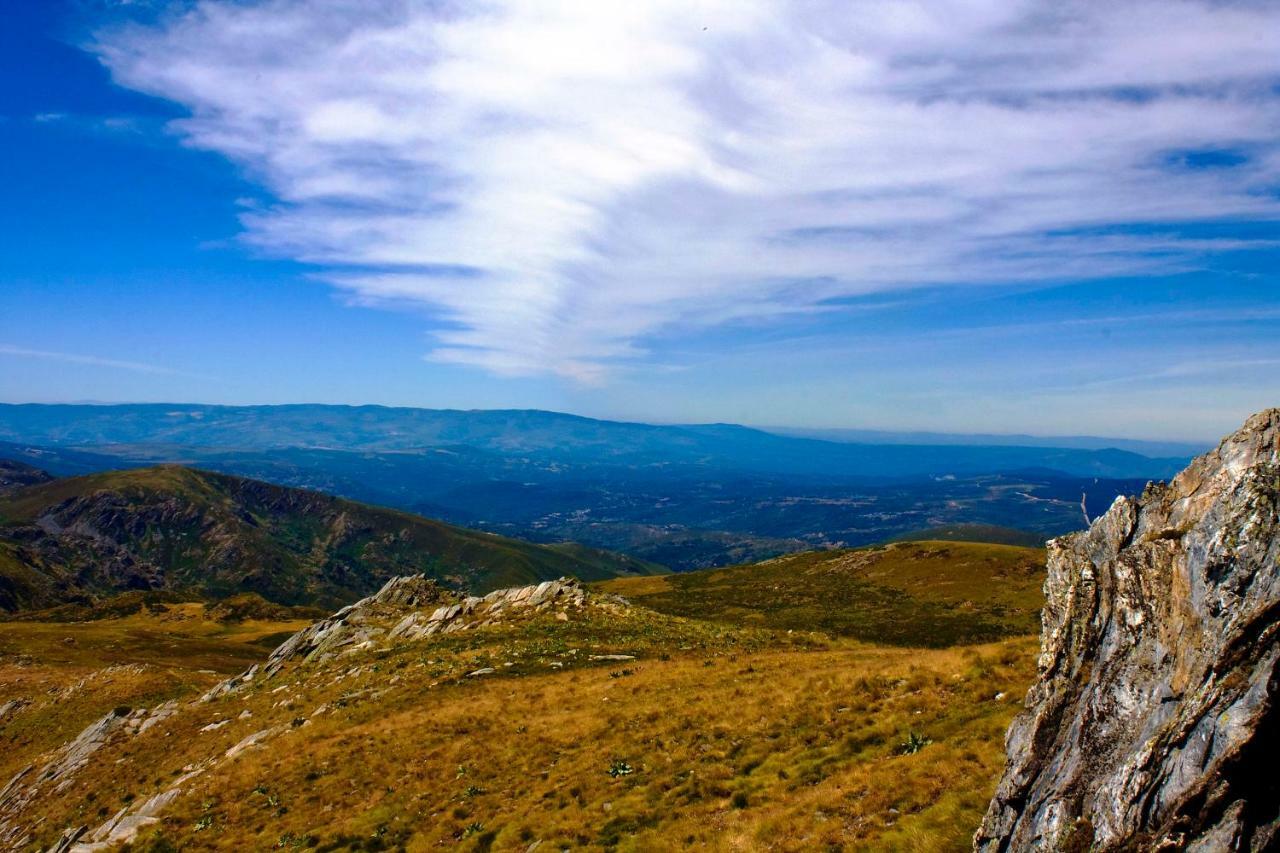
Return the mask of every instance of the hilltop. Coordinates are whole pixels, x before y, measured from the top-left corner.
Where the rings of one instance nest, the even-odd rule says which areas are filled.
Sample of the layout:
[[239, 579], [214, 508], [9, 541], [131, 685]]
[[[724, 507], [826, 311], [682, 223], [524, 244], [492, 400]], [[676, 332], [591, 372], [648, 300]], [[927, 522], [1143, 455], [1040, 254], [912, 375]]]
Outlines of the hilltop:
[[80, 602], [131, 590], [148, 590], [205, 599], [250, 592], [280, 604], [333, 607], [352, 601], [397, 575], [422, 572], [455, 588], [477, 591], [569, 575], [589, 580], [658, 570], [651, 564], [575, 545], [537, 545], [317, 493], [177, 466], [161, 466], [54, 480], [27, 486], [0, 499], [0, 607], [9, 610]]
[[792, 630], [817, 630], [871, 642], [938, 647], [995, 640], [1035, 632], [1042, 600], [1044, 549], [950, 541], [897, 543], [881, 547], [795, 554], [755, 564], [663, 576], [610, 580], [595, 586], [666, 614], [714, 620], [731, 624]]

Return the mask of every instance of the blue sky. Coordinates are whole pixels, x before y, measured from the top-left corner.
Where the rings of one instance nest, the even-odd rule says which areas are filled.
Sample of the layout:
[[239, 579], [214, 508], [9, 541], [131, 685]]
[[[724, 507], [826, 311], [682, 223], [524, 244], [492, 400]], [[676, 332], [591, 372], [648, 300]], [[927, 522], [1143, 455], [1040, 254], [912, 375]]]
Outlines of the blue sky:
[[1280, 403], [1280, 12], [1272, 3], [1177, 2], [1061, 5], [1030, 0], [832, 3], [771, 0], [632, 4], [494, 2], [483, 6], [327, 1], [135, 3], [17, 3], [0, 40], [0, 400], [19, 401], [337, 402], [460, 407], [538, 407], [649, 421], [731, 421], [769, 425], [1207, 438], [1231, 428], [1251, 411]]

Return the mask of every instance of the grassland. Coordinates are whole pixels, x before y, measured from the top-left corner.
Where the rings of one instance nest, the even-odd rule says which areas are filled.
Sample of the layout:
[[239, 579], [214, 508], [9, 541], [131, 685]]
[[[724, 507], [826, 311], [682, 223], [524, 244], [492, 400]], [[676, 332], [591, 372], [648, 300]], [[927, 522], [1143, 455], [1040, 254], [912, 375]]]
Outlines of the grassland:
[[152, 706], [168, 699], [196, 696], [218, 681], [260, 660], [282, 637], [310, 623], [304, 620], [227, 622], [207, 619], [204, 604], [173, 605], [166, 613], [143, 612], [125, 618], [83, 623], [45, 622], [0, 622], [0, 704], [13, 700], [26, 704], [0, 721], [0, 777], [6, 779], [39, 756], [71, 739], [111, 708]]
[[[1004, 611], [1009, 632], [1020, 624], [1014, 611], [1032, 600], [1018, 582], [982, 589], [982, 577], [1001, 577], [1029, 557], [932, 543], [764, 563], [758, 590], [744, 568], [681, 588], [682, 576], [636, 579], [627, 589], [642, 606], [559, 619], [556, 614], [391, 645], [321, 663], [293, 664], [273, 679], [208, 703], [192, 705], [144, 733], [103, 748], [64, 791], [33, 803], [24, 818], [37, 827], [31, 849], [45, 849], [66, 826], [95, 825], [125, 806], [164, 791], [186, 770], [216, 758], [132, 845], [132, 850], [522, 850], [725, 851], [966, 850], [1003, 761], [1002, 736], [1034, 673], [1035, 639], [1025, 634], [952, 648], [935, 648], [939, 633], [927, 630], [914, 645], [872, 644], [855, 637], [886, 619], [880, 597], [862, 597], [867, 584], [947, 609], [958, 600]], [[13, 745], [3, 770], [31, 760], [112, 707], [194, 695], [255, 658], [292, 623], [214, 621], [198, 604], [81, 625], [22, 623], [0, 624], [0, 701], [78, 686], [75, 700], [32, 716], [35, 702], [0, 724], [0, 739]], [[770, 610], [751, 603], [784, 577], [783, 566], [803, 591]], [[708, 620], [658, 612], [687, 590]], [[232, 760], [220, 758], [247, 736], [267, 730], [271, 737]], [[824, 610], [829, 630], [798, 626]], [[54, 718], [58, 732], [36, 736]]]
[[816, 630], [877, 643], [939, 647], [987, 641], [1036, 632], [1042, 600], [1044, 553], [1042, 549], [959, 542], [909, 542], [874, 548], [790, 555], [757, 564], [690, 573], [602, 582], [596, 588], [615, 593], [660, 612], [744, 625], [795, 630]]

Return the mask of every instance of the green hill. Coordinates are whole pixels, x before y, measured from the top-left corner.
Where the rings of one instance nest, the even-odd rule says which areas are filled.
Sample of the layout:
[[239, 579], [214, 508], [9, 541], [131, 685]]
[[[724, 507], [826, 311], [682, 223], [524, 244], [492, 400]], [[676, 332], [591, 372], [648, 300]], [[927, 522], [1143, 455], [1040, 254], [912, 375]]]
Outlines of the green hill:
[[934, 541], [890, 544], [884, 547], [794, 554], [755, 564], [657, 577], [611, 580], [598, 586], [662, 613], [744, 625], [808, 631], [817, 630], [872, 642], [935, 647], [992, 640], [1038, 631], [1045, 560], [1044, 549], [991, 544]]
[[279, 604], [337, 607], [372, 591], [392, 576], [423, 573], [453, 587], [479, 592], [569, 575], [589, 580], [661, 571], [660, 566], [580, 546], [538, 545], [449, 525], [406, 513], [366, 505], [318, 493], [177, 466], [162, 466], [55, 480], [25, 487], [0, 499], [0, 609], [11, 610], [81, 602], [130, 590], [156, 590], [216, 599], [250, 591]]

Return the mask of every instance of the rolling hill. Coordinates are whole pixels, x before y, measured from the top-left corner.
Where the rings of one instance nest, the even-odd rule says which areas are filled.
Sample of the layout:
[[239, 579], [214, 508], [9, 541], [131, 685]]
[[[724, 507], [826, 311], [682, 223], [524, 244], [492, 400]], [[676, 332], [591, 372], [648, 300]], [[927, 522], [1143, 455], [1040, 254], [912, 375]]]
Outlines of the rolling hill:
[[0, 498], [0, 608], [11, 610], [78, 602], [131, 590], [158, 590], [207, 600], [251, 591], [280, 604], [332, 607], [351, 602], [396, 575], [423, 573], [452, 587], [482, 592], [498, 587], [571, 575], [586, 580], [659, 570], [652, 564], [572, 544], [537, 545], [312, 492], [175, 465], [101, 473], [34, 484]]
[[598, 589], [621, 595], [635, 603], [669, 615], [713, 620], [740, 626], [806, 631], [817, 630], [870, 642], [937, 647], [994, 640], [1038, 631], [1045, 557], [1044, 549], [965, 542], [899, 542], [884, 547], [794, 554], [761, 563], [657, 577], [622, 579], [600, 582]]

